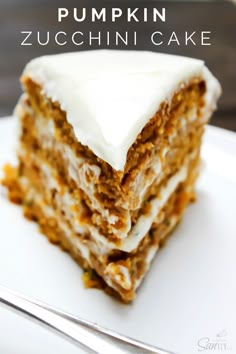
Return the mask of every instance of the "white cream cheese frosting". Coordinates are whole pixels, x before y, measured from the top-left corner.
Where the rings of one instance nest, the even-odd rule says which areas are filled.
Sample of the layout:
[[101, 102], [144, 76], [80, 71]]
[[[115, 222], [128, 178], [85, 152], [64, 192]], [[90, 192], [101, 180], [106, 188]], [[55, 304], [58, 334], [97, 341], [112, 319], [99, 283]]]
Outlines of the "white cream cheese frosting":
[[98, 156], [117, 170], [123, 170], [126, 162], [127, 152], [143, 128], [156, 112], [163, 101], [170, 99], [182, 83], [186, 83], [195, 77], [203, 77], [206, 82], [207, 89], [206, 100], [206, 116], [213, 110], [220, 92], [220, 86], [218, 82], [206, 68], [203, 61], [195, 59], [151, 52], [140, 51], [94, 50], [93, 51], [77, 52], [39, 57], [28, 63], [22, 75], [28, 76], [41, 85], [44, 93], [54, 101], [58, 102], [67, 115], [68, 122], [72, 125], [76, 137], [82, 144], [87, 146]]

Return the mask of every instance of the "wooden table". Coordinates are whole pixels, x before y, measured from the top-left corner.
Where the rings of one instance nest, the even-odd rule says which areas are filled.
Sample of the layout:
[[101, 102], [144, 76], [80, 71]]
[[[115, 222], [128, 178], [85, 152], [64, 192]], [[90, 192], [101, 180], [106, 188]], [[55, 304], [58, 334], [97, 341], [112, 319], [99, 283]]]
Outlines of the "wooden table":
[[[46, 46], [39, 46], [34, 38], [32, 46], [20, 46], [23, 37], [20, 31], [32, 31], [36, 36], [36, 31], [40, 31], [42, 35], [46, 35], [46, 31], [50, 31], [50, 35], [60, 31], [65, 31], [68, 35], [76, 31], [81, 31], [85, 33], [92, 30], [95, 35], [99, 31], [121, 31], [137, 31], [138, 41], [136, 47], [131, 43], [128, 47], [120, 44], [119, 49], [143, 49], [190, 56], [204, 59], [209, 67], [222, 83], [223, 93], [219, 103], [219, 108], [210, 122], [215, 125], [236, 131], [236, 6], [229, 2], [224, 1], [206, 2], [196, 2], [189, 3], [176, 1], [172, 2], [148, 1], [123, 1], [98, 1], [77, 1], [69, 0], [65, 1], [27, 0], [0, 0], [0, 117], [10, 115], [21, 92], [18, 79], [26, 62], [32, 58], [40, 55], [70, 51], [100, 48], [118, 48], [114, 45], [108, 46], [104, 43], [99, 47], [95, 43], [91, 48], [87, 42], [83, 46], [77, 47], [70, 42], [63, 46], [57, 46], [53, 40]], [[70, 9], [74, 7], [81, 8], [85, 6], [88, 10], [92, 7], [101, 8], [106, 6], [108, 10], [112, 7], [120, 7], [124, 10], [128, 7], [149, 7], [149, 11], [154, 7], [166, 7], [167, 14], [165, 23], [159, 22], [153, 23], [152, 21], [127, 24], [126, 19], [120, 19], [117, 23], [113, 23], [109, 20], [105, 23], [91, 23], [90, 18], [82, 23], [77, 23], [70, 17], [61, 23], [57, 22], [57, 8], [61, 6]], [[197, 45], [183, 45], [173, 44], [169, 47], [166, 43], [160, 47], [153, 45], [150, 40], [150, 35], [155, 31], [162, 31], [166, 37], [173, 31], [177, 33], [182, 42], [185, 31], [194, 31], [198, 32], [206, 30], [211, 32], [211, 46], [199, 46], [199, 39]]]

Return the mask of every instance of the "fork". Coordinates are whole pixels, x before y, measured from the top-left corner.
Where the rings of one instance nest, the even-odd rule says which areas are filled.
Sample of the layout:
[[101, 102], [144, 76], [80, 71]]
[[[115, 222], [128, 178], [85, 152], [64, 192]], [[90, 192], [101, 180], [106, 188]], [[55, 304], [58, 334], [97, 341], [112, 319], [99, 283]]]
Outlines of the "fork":
[[116, 354], [174, 354], [174, 353], [142, 342], [123, 335], [86, 320], [79, 318], [57, 309], [39, 301], [28, 297], [13, 291], [0, 285], [0, 303], [33, 320], [47, 328], [68, 339], [88, 353], [95, 354], [105, 354], [109, 353]]

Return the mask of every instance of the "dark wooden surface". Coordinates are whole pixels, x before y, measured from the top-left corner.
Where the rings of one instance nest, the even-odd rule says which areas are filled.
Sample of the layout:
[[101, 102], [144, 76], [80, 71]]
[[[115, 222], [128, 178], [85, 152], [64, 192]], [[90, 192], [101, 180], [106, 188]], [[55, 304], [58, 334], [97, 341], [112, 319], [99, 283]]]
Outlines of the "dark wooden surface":
[[[87, 44], [79, 48], [70, 43], [61, 47], [52, 42], [47, 46], [39, 46], [35, 40], [32, 46], [20, 46], [22, 36], [19, 32], [28, 30], [45, 32], [50, 30], [52, 35], [61, 30], [71, 34], [75, 31], [87, 32], [91, 30], [96, 34], [97, 30], [106, 31], [137, 31], [139, 39], [136, 48], [132, 45], [126, 47], [121, 45], [119, 49], [145, 49], [189, 56], [204, 59], [209, 67], [221, 82], [223, 89], [223, 94], [220, 100], [218, 110], [210, 123], [215, 125], [236, 131], [236, 6], [226, 1], [204, 2], [196, 2], [189, 3], [177, 1], [173, 2], [149, 1], [131, 1], [113, 1], [109, 0], [103, 1], [96, 0], [92, 1], [54, 0], [49, 1], [43, 0], [0, 0], [0, 117], [11, 114], [21, 91], [18, 79], [26, 63], [32, 58], [40, 55], [70, 51], [98, 48], [95, 44], [92, 48]], [[70, 9], [74, 7], [80, 8], [84, 6], [88, 9], [92, 6], [97, 8], [106, 7], [135, 7], [158, 7], [165, 6], [167, 10], [167, 23], [132, 23], [128, 25], [124, 18], [116, 23], [93, 23], [89, 20], [79, 24], [75, 22], [70, 18], [61, 23], [57, 23], [57, 10], [59, 6], [66, 7]], [[162, 30], [166, 36], [175, 30], [181, 40], [185, 31], [193, 31], [210, 30], [212, 34], [212, 46], [177, 45], [156, 47], [151, 44], [149, 39], [151, 32]], [[104, 44], [99, 48], [105, 48]]]

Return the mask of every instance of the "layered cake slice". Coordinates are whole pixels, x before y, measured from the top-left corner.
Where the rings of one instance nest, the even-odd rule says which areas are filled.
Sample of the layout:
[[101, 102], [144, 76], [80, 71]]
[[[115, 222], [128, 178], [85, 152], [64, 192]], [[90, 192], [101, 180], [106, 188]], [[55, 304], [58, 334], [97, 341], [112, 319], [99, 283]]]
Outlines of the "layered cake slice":
[[149, 52], [100, 50], [39, 57], [33, 60], [26, 66], [21, 79], [25, 92], [17, 105], [16, 112], [20, 125], [18, 156], [19, 162], [17, 167], [6, 166], [4, 184], [8, 188], [10, 200], [22, 204], [25, 216], [37, 221], [41, 230], [51, 242], [58, 244], [72, 255], [85, 271], [83, 278], [87, 286], [100, 286], [116, 295], [125, 302], [133, 300], [137, 289], [149, 268], [151, 261], [167, 236], [179, 221], [188, 203], [194, 199], [194, 186], [199, 170], [199, 153], [204, 127], [215, 108], [220, 92], [220, 85], [200, 60]]

